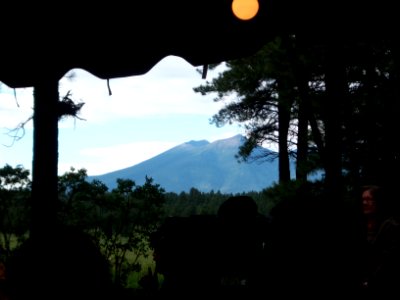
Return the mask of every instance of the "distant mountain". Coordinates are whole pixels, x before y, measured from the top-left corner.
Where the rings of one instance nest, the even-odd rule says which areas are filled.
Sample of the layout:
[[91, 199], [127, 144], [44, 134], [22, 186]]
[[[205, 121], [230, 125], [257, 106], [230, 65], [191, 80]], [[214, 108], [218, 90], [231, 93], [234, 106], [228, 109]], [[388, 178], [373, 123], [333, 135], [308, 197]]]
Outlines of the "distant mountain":
[[[203, 192], [218, 191], [222, 193], [238, 193], [252, 191], [260, 191], [265, 188], [270, 186], [278, 180], [278, 161], [266, 162], [239, 163], [235, 157], [241, 144], [246, 140], [242, 135], [237, 135], [230, 138], [215, 141], [211, 143], [205, 140], [195, 141], [190, 141], [177, 146], [137, 165], [98, 176], [89, 176], [89, 180], [96, 179], [100, 180], [111, 189], [116, 188], [116, 180], [119, 178], [134, 180], [136, 184], [141, 185], [144, 183], [146, 175], [154, 179], [154, 183], [158, 184], [168, 192], [172, 192], [179, 193], [183, 191], [187, 192], [193, 187]], [[270, 151], [269, 149], [261, 148], [257, 150]]]

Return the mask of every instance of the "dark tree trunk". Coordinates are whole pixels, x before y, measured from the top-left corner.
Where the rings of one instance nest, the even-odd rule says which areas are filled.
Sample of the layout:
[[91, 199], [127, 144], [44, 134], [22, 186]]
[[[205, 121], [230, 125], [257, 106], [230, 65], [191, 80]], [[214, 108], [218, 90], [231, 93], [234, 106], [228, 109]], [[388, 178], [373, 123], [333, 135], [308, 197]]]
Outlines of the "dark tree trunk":
[[32, 220], [31, 237], [43, 236], [54, 227], [56, 220], [56, 211], [58, 199], [58, 124], [57, 105], [59, 100], [58, 85], [58, 81], [53, 79], [47, 79], [34, 86], [34, 113], [33, 122], [34, 126], [33, 143], [32, 189], [32, 201], [31, 205], [32, 211]]
[[297, 81], [299, 86], [299, 108], [298, 140], [298, 149], [297, 158], [296, 177], [298, 180], [305, 181], [309, 172], [308, 159], [308, 144], [309, 140], [308, 135], [309, 134], [308, 125], [310, 125], [313, 140], [317, 147], [320, 159], [323, 163], [323, 166], [326, 166], [325, 159], [325, 148], [321, 132], [319, 127], [311, 104], [309, 98], [308, 82], [303, 78], [308, 78], [305, 73], [299, 72], [300, 77]]
[[[384, 135], [383, 139], [384, 143], [383, 156], [383, 172], [382, 176], [384, 185], [388, 188], [388, 193], [392, 193], [390, 197], [399, 201], [398, 196], [398, 191], [397, 187], [400, 181], [400, 175], [399, 171], [400, 165], [400, 151], [397, 145], [399, 136], [400, 128], [399, 122], [400, 108], [400, 47], [396, 41], [391, 47], [394, 65], [391, 76], [390, 87], [390, 96], [384, 98], [385, 107], [384, 116], [385, 114], [384, 131]], [[396, 208], [399, 209], [400, 204], [396, 204]]]
[[285, 101], [279, 101], [278, 108], [279, 106], [279, 138], [278, 136], [279, 144], [279, 182], [284, 183], [290, 181], [290, 171], [289, 154], [287, 141], [288, 141], [287, 137], [289, 128], [290, 114], [285, 104], [280, 104]]
[[304, 42], [301, 35], [296, 35], [296, 51], [290, 51], [290, 59], [293, 66], [294, 81], [298, 88], [298, 123], [297, 146], [296, 175], [296, 180], [303, 181], [307, 181], [307, 176], [309, 171], [308, 160], [308, 144], [309, 140], [308, 133], [308, 125], [310, 124], [312, 133], [322, 159], [324, 148], [320, 131], [311, 106], [309, 98], [309, 81], [310, 75], [305, 66], [305, 63], [300, 59], [304, 50]]
[[305, 104], [301, 97], [298, 106], [298, 119], [297, 150], [296, 179], [303, 182], [307, 180], [308, 168], [307, 169], [308, 146], [308, 126], [307, 109]]
[[342, 53], [339, 42], [339, 48], [332, 44], [328, 45], [325, 78], [327, 100], [326, 98], [326, 116], [325, 129], [326, 133], [325, 137], [326, 145], [325, 159], [326, 167], [326, 181], [327, 195], [335, 199], [340, 199], [342, 195], [342, 142], [342, 134], [341, 130], [342, 122], [341, 118], [342, 114], [342, 106], [345, 100], [347, 87], [344, 63]]
[[288, 134], [291, 112], [290, 114], [291, 103], [290, 94], [288, 91], [292, 88], [284, 85], [284, 80], [282, 80], [278, 83], [280, 87], [279, 90], [278, 115], [278, 127], [279, 159], [279, 182], [284, 183], [290, 181], [291, 177], [290, 172], [290, 165], [288, 147]]

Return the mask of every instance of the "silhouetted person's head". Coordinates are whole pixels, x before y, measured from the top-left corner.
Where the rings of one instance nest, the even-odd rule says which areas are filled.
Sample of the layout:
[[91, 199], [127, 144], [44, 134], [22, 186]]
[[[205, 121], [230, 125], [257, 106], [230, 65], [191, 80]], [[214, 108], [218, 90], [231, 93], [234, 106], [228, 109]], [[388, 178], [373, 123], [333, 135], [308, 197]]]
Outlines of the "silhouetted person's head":
[[224, 222], [238, 222], [242, 221], [246, 222], [250, 220], [254, 220], [258, 214], [258, 208], [256, 203], [254, 199], [248, 196], [232, 196], [222, 203], [219, 208], [217, 214], [220, 220]]

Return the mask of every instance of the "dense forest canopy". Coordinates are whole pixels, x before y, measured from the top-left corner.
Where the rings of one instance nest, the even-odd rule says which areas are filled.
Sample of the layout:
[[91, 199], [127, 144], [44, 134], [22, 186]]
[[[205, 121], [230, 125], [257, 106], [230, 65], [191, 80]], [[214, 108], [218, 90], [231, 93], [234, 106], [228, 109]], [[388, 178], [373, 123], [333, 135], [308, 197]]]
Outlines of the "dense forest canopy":
[[399, 151], [395, 144], [398, 125], [396, 119], [400, 112], [399, 89], [398, 46], [385, 36], [379, 38], [344, 40], [338, 39], [330, 41], [316, 39], [312, 40], [299, 35], [281, 35], [268, 43], [255, 55], [227, 62], [227, 70], [214, 79], [194, 89], [197, 93], [215, 95], [215, 101], [221, 101], [226, 105], [211, 118], [211, 123], [220, 126], [229, 123], [241, 123], [246, 130], [248, 140], [241, 148], [238, 154], [245, 161], [255, 147], [268, 141], [279, 145], [280, 182], [290, 181], [289, 156], [293, 155], [297, 158], [296, 180], [306, 180], [308, 174], [317, 168], [323, 168], [325, 175], [327, 188], [334, 194], [358, 187], [363, 184], [372, 183], [389, 186], [396, 181], [399, 164]]

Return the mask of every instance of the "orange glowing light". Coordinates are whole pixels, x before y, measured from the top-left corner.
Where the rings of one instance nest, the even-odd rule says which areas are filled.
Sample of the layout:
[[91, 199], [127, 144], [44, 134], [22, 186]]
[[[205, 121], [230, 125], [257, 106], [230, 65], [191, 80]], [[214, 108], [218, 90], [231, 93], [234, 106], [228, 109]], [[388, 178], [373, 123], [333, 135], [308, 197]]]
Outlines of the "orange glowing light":
[[240, 19], [243, 20], [249, 20], [255, 17], [258, 12], [259, 9], [259, 5], [258, 0], [233, 0], [232, 5], [232, 10], [235, 16]]

